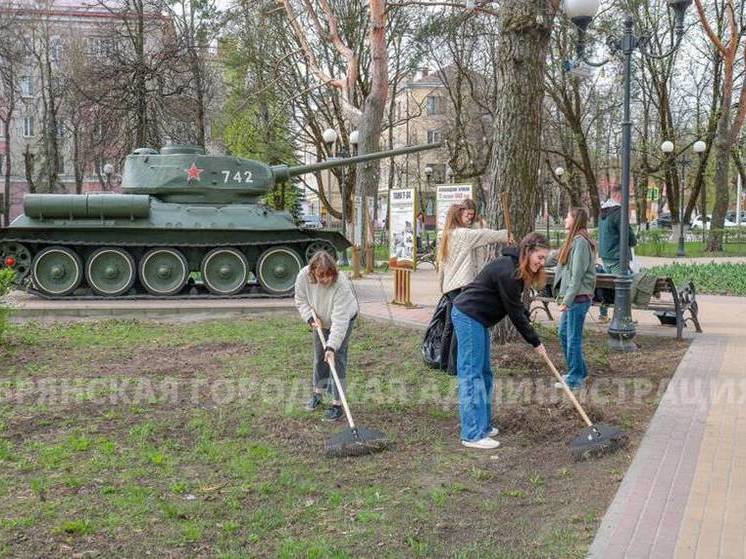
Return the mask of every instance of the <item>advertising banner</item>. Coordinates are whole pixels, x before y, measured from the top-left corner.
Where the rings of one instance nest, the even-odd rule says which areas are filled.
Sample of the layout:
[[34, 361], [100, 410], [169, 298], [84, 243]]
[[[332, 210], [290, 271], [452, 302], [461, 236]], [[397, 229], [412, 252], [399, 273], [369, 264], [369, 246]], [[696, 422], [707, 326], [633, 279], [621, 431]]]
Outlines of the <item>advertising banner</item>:
[[390, 217], [389, 264], [395, 266], [414, 267], [415, 255], [415, 189], [405, 189], [403, 190], [391, 190], [389, 203]]
[[436, 228], [437, 232], [441, 232], [444, 226], [446, 214], [451, 206], [473, 196], [472, 185], [468, 184], [455, 184], [453, 185], [441, 185], [437, 186], [436, 202], [437, 214]]

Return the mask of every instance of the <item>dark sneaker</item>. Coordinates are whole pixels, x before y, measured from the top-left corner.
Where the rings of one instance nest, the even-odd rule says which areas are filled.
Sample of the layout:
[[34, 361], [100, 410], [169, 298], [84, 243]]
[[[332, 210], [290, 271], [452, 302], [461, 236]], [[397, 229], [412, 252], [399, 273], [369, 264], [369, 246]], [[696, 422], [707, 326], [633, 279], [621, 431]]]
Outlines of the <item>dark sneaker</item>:
[[311, 399], [306, 403], [305, 407], [306, 411], [313, 411], [317, 409], [321, 405], [322, 399], [322, 395], [318, 393], [314, 393]]
[[333, 405], [329, 407], [324, 416], [324, 421], [335, 421], [339, 419], [343, 416], [343, 411], [341, 405]]

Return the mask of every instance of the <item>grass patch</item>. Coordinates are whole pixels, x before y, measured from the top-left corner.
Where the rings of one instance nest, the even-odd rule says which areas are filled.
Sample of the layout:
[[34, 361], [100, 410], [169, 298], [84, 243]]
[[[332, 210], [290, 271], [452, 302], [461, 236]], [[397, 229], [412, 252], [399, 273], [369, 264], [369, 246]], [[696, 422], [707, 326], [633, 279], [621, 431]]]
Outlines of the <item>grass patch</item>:
[[[326, 557], [526, 557], [576, 557], [585, 551], [620, 478], [608, 472], [625, 472], [631, 452], [607, 456], [577, 471], [564, 443], [581, 425], [574, 411], [555, 402], [540, 405], [530, 400], [497, 403], [501, 445], [494, 461], [487, 454], [467, 451], [458, 442], [457, 379], [425, 368], [418, 357], [421, 333], [360, 319], [352, 339], [348, 373], [350, 401], [359, 424], [385, 430], [397, 443], [392, 451], [360, 458], [329, 461], [324, 455], [324, 443], [342, 424], [329, 425], [302, 409], [309, 392], [311, 334], [295, 315], [278, 315], [183, 325], [124, 322], [10, 327], [5, 348], [19, 366], [7, 375], [10, 390], [23, 385], [23, 399], [0, 402], [0, 512], [0, 556], [46, 556], [65, 545], [72, 556], [94, 548], [103, 556]], [[671, 375], [686, 347], [681, 341], [639, 338], [645, 350], [624, 356], [599, 349], [588, 353], [591, 375], [614, 379], [638, 374], [655, 381]], [[542, 365], [521, 342], [494, 350], [495, 378], [508, 384], [551, 382]], [[637, 441], [655, 407], [647, 400], [641, 404], [613, 403], [604, 412], [608, 421], [623, 422]], [[555, 362], [562, 363], [555, 333], [544, 328], [541, 333]], [[589, 488], [582, 502], [565, 498], [582, 476]], [[605, 336], [590, 339], [589, 347], [604, 346]]]

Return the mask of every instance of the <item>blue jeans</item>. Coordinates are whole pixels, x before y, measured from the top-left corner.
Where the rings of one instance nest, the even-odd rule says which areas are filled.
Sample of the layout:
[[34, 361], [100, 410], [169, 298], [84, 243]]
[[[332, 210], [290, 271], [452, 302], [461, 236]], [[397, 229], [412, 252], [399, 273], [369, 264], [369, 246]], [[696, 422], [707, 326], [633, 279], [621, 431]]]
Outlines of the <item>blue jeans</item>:
[[493, 375], [490, 364], [490, 341], [489, 330], [479, 322], [460, 311], [454, 306], [452, 310], [452, 320], [457, 340], [457, 372], [459, 383], [459, 400], [461, 427], [461, 439], [465, 441], [476, 441], [486, 437], [491, 429], [493, 386]]
[[583, 354], [583, 329], [586, 316], [591, 305], [591, 301], [585, 302], [575, 302], [569, 309], [562, 313], [559, 324], [559, 336], [567, 367], [567, 384], [572, 388], [581, 387], [587, 376], [587, 369]]

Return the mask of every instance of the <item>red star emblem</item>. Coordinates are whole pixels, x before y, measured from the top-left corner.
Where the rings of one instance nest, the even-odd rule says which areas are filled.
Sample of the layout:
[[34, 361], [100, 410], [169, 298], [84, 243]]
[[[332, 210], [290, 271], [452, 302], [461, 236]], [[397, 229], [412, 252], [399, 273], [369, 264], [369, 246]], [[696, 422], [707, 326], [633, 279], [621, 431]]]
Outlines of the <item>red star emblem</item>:
[[201, 173], [205, 169], [201, 169], [196, 166], [196, 162], [193, 162], [191, 166], [186, 170], [187, 176], [187, 181], [190, 182], [193, 180], [199, 181]]

